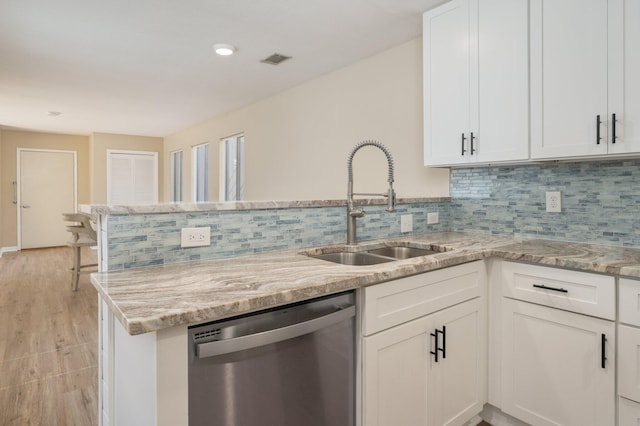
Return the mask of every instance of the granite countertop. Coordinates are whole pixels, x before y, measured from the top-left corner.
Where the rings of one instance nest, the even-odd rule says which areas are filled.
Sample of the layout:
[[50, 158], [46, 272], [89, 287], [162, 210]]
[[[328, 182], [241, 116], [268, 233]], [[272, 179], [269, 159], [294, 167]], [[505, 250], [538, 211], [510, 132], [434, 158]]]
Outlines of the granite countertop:
[[92, 283], [129, 334], [136, 335], [174, 326], [192, 324], [219, 319], [342, 291], [349, 290], [432, 270], [490, 257], [568, 268], [577, 270], [640, 278], [640, 249], [535, 239], [525, 239], [470, 233], [443, 232], [384, 240], [363, 242], [349, 249], [358, 250], [408, 243], [415, 247], [432, 248], [442, 252], [434, 255], [366, 266], [348, 266], [317, 259], [303, 255], [340, 250], [343, 246], [334, 246], [315, 249], [282, 251], [215, 260], [181, 263], [132, 269], [124, 271], [91, 274]]
[[[119, 215], [187, 212], [251, 210], [298, 208], [323, 207], [346, 207], [346, 199], [337, 199], [335, 200], [313, 200], [291, 201], [243, 201], [221, 202], [175, 203], [163, 203], [144, 205], [103, 205], [99, 204], [79, 206], [80, 212], [97, 215]], [[416, 197], [408, 198], [401, 197], [396, 200], [396, 205], [450, 201], [450, 197]], [[386, 205], [387, 201], [382, 198], [358, 198], [358, 205], [366, 206], [371, 205]]]

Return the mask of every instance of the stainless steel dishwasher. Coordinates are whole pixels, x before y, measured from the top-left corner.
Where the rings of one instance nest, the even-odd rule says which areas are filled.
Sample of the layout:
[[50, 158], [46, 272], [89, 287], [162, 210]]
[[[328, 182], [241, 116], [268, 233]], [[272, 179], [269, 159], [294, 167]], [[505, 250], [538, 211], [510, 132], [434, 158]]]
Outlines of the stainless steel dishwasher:
[[355, 307], [353, 291], [212, 323], [189, 327], [189, 426], [353, 426], [355, 422]]

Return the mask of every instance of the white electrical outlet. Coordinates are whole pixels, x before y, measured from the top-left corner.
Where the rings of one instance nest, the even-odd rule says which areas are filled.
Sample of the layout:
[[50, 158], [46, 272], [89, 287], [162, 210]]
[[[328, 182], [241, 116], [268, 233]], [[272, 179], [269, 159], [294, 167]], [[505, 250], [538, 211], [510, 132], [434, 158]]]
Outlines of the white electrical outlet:
[[412, 214], [408, 214], [406, 215], [401, 215], [401, 233], [410, 232], [413, 230], [412, 218]]
[[546, 212], [562, 212], [561, 197], [561, 191], [546, 191]]
[[439, 212], [430, 212], [432, 213], [427, 213], [427, 224], [435, 224], [439, 223]]
[[181, 248], [190, 247], [210, 246], [210, 227], [198, 227], [194, 228], [181, 228]]

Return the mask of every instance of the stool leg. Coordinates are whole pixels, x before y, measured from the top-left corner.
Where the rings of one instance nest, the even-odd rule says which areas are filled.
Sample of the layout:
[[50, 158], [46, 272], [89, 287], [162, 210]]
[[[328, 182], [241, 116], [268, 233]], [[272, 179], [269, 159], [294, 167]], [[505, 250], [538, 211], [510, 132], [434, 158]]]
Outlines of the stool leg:
[[81, 247], [74, 247], [74, 265], [73, 269], [72, 288], [73, 291], [77, 291], [78, 289], [80, 271], [81, 257]]

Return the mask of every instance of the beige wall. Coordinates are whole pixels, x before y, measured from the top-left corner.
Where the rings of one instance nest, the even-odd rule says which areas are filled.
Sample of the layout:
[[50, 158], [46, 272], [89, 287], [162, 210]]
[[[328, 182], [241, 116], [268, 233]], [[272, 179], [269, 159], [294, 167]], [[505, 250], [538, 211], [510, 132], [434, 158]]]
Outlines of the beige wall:
[[2, 241], [3, 243], [4, 223], [3, 217], [4, 215], [2, 201], [5, 198], [3, 194], [8, 194], [10, 201], [14, 195], [10, 192], [6, 191], [12, 191], [12, 184], [3, 180], [3, 169], [2, 155], [3, 151], [2, 144], [2, 129], [0, 129], [0, 257], [2, 254], [1, 250], [3, 246]]
[[136, 136], [101, 133], [93, 133], [90, 138], [90, 160], [92, 172], [90, 185], [91, 189], [91, 204], [103, 204], [107, 202], [107, 150], [149, 151], [158, 153], [158, 176], [159, 200], [163, 199], [162, 195], [163, 181], [163, 169], [162, 165], [163, 153], [163, 139], [155, 137]]
[[[346, 197], [348, 154], [357, 143], [366, 139], [375, 139], [386, 145], [394, 156], [396, 169], [395, 186], [399, 197], [449, 196], [449, 169], [428, 169], [423, 166], [422, 47], [420, 38], [407, 43], [241, 109], [210, 120], [165, 138], [165, 176], [169, 179], [170, 152], [180, 149], [184, 151], [184, 187], [185, 201], [191, 201], [191, 147], [206, 142], [210, 142], [210, 200], [218, 200], [219, 142], [223, 137], [245, 132], [246, 178], [245, 200], [341, 199]], [[386, 161], [382, 153], [372, 148], [365, 148], [358, 153], [354, 166], [356, 191], [383, 191], [386, 186]], [[164, 190], [165, 199], [169, 199], [170, 184]]]
[[17, 180], [17, 148], [23, 148], [69, 150], [77, 152], [78, 203], [81, 204], [90, 202], [89, 167], [89, 138], [84, 136], [31, 132], [27, 131], [5, 130], [0, 130], [0, 185], [2, 197], [0, 197], [0, 247], [14, 247], [17, 243], [17, 206], [12, 202], [13, 196], [13, 182]]

